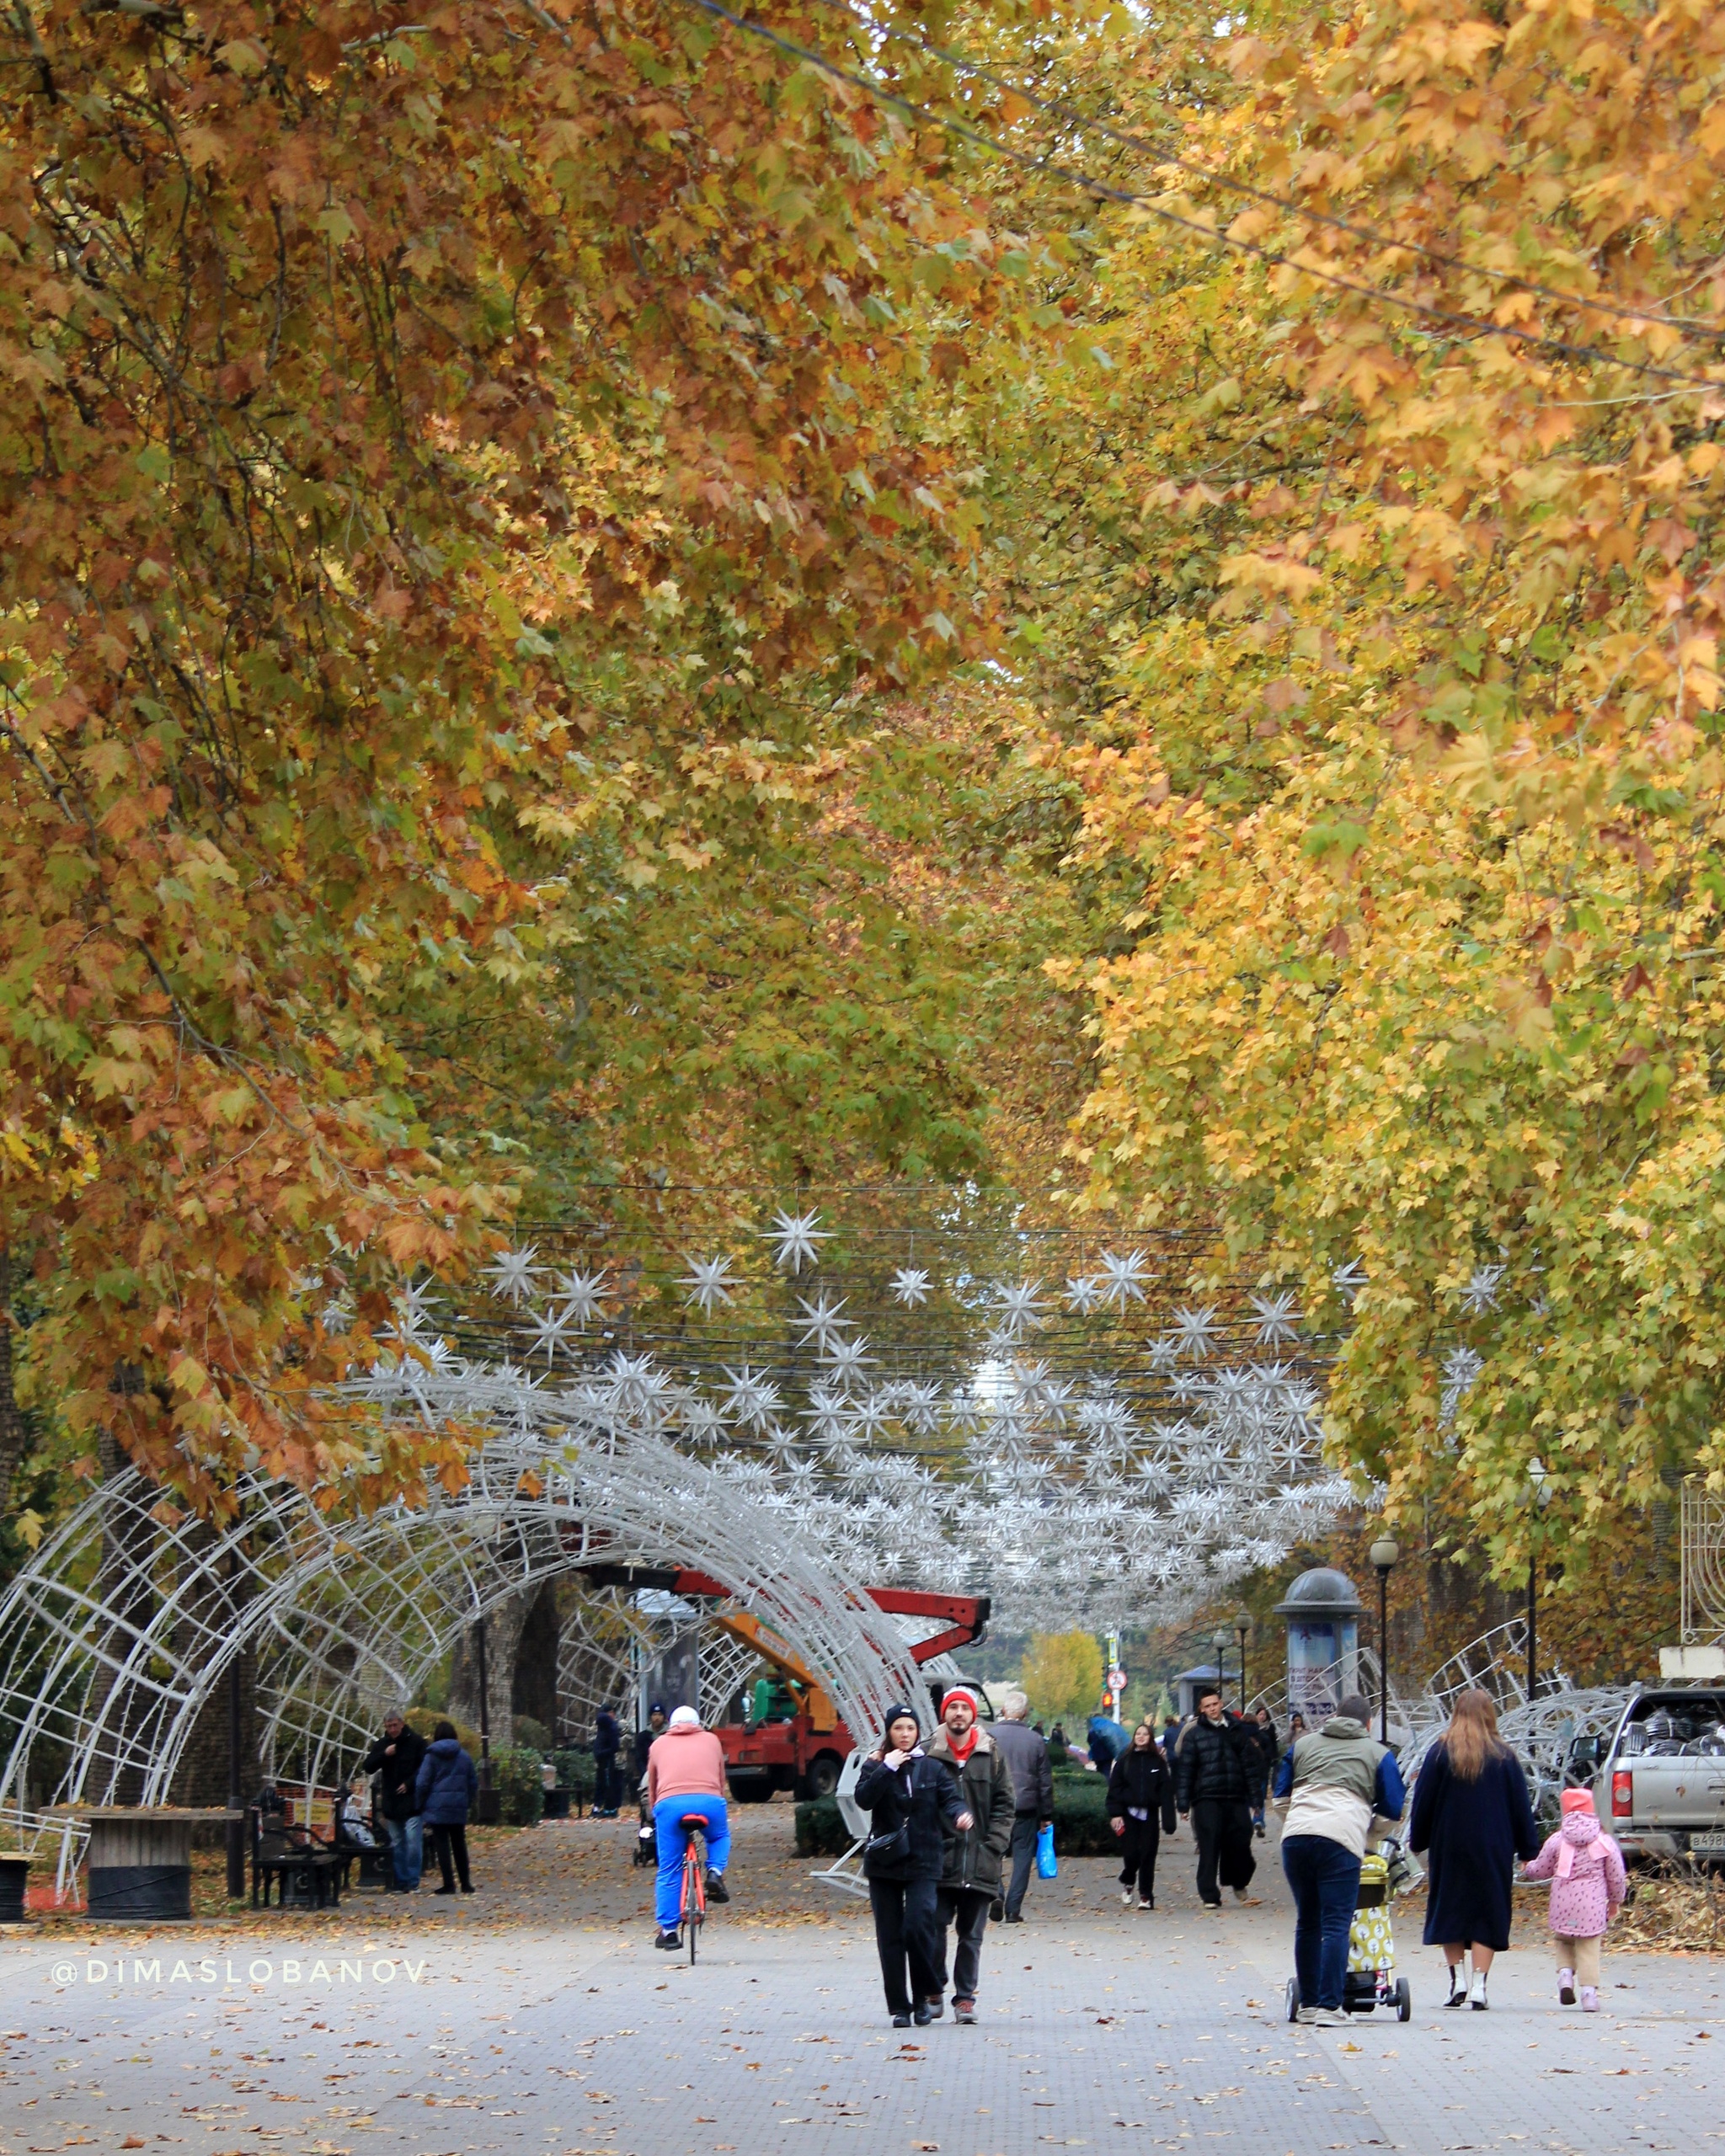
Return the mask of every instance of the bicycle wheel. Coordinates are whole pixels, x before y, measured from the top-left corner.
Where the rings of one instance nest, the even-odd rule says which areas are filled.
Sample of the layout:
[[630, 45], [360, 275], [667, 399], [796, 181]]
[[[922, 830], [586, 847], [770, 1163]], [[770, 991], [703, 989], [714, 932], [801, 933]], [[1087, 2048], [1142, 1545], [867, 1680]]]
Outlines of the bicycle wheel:
[[698, 1932], [705, 1914], [704, 1870], [704, 1842], [692, 1834], [688, 1838], [685, 1855], [681, 1913], [687, 1935], [691, 1967], [697, 1962]]

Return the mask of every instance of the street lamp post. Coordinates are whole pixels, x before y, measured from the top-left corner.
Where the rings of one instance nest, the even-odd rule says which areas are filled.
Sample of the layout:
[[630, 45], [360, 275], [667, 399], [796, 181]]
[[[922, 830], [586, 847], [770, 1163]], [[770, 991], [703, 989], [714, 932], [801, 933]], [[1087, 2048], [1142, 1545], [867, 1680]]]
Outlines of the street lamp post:
[[1226, 1630], [1219, 1628], [1212, 1636], [1212, 1644], [1216, 1657], [1217, 1688], [1226, 1707], [1226, 1657], [1231, 1635]]
[[1388, 1648], [1387, 1637], [1387, 1584], [1390, 1572], [1400, 1557], [1399, 1545], [1387, 1534], [1375, 1540], [1368, 1554], [1377, 1574], [1379, 1600], [1380, 1707], [1380, 1742], [1387, 1744]]
[[[1537, 1673], [1536, 1599], [1537, 1593], [1537, 1549], [1530, 1534], [1526, 1599], [1526, 1698], [1530, 1705], [1535, 1697]], [[1529, 1463], [1530, 1502], [1535, 1518], [1550, 1502], [1551, 1492], [1547, 1484], [1547, 1472], [1536, 1455]]]
[[1234, 1630], [1239, 1643], [1241, 1711], [1243, 1716], [1247, 1712], [1248, 1705], [1247, 1666], [1247, 1648], [1252, 1628], [1252, 1620], [1250, 1612], [1242, 1608], [1236, 1612], [1234, 1620]]

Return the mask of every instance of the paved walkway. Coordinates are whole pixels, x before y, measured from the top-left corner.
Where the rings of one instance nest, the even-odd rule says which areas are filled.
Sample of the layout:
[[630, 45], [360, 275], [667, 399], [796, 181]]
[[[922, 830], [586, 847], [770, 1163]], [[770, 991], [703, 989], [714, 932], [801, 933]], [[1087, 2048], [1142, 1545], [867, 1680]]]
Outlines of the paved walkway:
[[1057, 1884], [1033, 1886], [1032, 1921], [988, 1934], [980, 2025], [897, 2032], [886, 2022], [865, 1908], [830, 1903], [785, 1852], [790, 1820], [780, 1806], [741, 1813], [732, 1908], [716, 1912], [697, 1969], [648, 1947], [644, 1875], [628, 1869], [628, 1823], [553, 1825], [482, 1850], [483, 1893], [467, 1902], [352, 1903], [336, 1918], [295, 1915], [121, 1936], [72, 1927], [8, 1937], [0, 1952], [0, 2153], [18, 2156], [78, 2148], [222, 2156], [460, 2156], [526, 2149], [553, 2156], [807, 2156], [864, 2148], [899, 2156], [1040, 2156], [1044, 2148], [1182, 2149], [1210, 2140], [1255, 2156], [1362, 2149], [1620, 2152], [1725, 2143], [1720, 1963], [1672, 1956], [1607, 1955], [1607, 2012], [1589, 2021], [1557, 2006], [1542, 1943], [1499, 1961], [1489, 2016], [1442, 2012], [1437, 1962], [1402, 1926], [1416, 2016], [1326, 2032], [1290, 2029], [1280, 2014], [1290, 1926], [1278, 1876], [1266, 1870], [1264, 1906], [1204, 1916], [1191, 1894], [1189, 1839], [1167, 1849], [1157, 1913], [1120, 1910], [1109, 1865], [1069, 1860]]

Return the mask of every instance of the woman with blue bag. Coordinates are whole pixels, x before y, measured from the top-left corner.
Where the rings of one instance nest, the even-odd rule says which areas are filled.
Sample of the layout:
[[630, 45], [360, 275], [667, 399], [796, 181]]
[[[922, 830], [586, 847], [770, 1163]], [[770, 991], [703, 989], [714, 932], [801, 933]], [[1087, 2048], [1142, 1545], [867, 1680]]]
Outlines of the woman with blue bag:
[[1146, 1721], [1134, 1729], [1128, 1748], [1116, 1761], [1109, 1776], [1106, 1803], [1111, 1825], [1122, 1846], [1121, 1903], [1130, 1908], [1135, 1897], [1139, 1910], [1154, 1910], [1154, 1877], [1161, 1834], [1175, 1833], [1176, 1812], [1172, 1777], [1156, 1743], [1153, 1726]]
[[936, 1993], [938, 1946], [937, 1901], [945, 1851], [945, 1822], [958, 1833], [969, 1830], [974, 1818], [963, 1802], [956, 1777], [923, 1751], [916, 1716], [909, 1706], [897, 1705], [888, 1711], [884, 1738], [860, 1769], [855, 1796], [857, 1805], [872, 1814], [873, 1831], [864, 1848], [862, 1865], [868, 1881], [886, 1999], [895, 2027], [926, 2025], [934, 2018], [927, 2000]]

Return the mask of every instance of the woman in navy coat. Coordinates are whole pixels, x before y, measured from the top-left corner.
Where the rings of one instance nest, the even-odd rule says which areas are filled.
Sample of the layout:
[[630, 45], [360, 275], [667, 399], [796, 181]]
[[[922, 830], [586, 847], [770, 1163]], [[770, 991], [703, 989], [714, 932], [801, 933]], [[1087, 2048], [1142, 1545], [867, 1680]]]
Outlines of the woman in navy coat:
[[453, 1894], [457, 1890], [451, 1867], [452, 1856], [462, 1893], [473, 1893], [466, 1832], [469, 1810], [477, 1791], [478, 1778], [473, 1759], [459, 1742], [452, 1723], [440, 1720], [420, 1764], [416, 1782], [417, 1806], [430, 1831], [443, 1881], [435, 1893]]
[[[1476, 1689], [1459, 1696], [1445, 1734], [1428, 1752], [1416, 1780], [1408, 1828], [1409, 1847], [1426, 1857], [1429, 1880], [1423, 1941], [1441, 1946], [1450, 1967], [1450, 1991], [1445, 2004], [1487, 2010], [1487, 1974], [1495, 1953], [1509, 1946], [1511, 1920], [1511, 1887], [1514, 1860], [1536, 1855], [1544, 1839], [1534, 1818], [1524, 1770], [1498, 1733], [1495, 1708], [1488, 1694]], [[1471, 1950], [1471, 1983], [1463, 1976], [1461, 1964]]]

